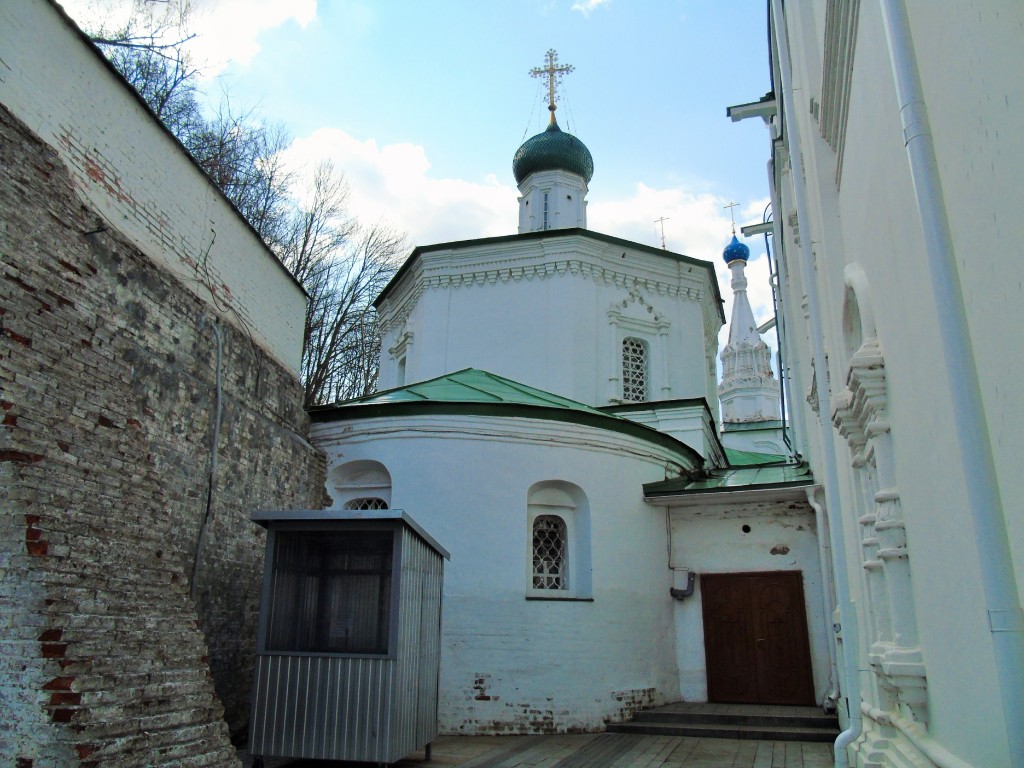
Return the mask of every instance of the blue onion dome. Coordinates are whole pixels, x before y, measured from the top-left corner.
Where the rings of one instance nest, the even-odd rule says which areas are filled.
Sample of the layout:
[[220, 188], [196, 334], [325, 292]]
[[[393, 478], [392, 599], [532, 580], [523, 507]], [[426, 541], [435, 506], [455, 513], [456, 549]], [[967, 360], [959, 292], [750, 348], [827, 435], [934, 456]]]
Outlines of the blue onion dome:
[[571, 134], [561, 131], [557, 123], [551, 122], [545, 131], [530, 138], [520, 146], [513, 157], [513, 171], [517, 185], [534, 172], [553, 170], [562, 170], [582, 176], [588, 184], [593, 176], [594, 165], [591, 154], [583, 142]]
[[723, 251], [723, 257], [726, 263], [730, 263], [736, 260], [741, 260], [745, 262], [749, 260], [750, 251], [747, 246], [739, 242], [734, 234], [730, 243]]

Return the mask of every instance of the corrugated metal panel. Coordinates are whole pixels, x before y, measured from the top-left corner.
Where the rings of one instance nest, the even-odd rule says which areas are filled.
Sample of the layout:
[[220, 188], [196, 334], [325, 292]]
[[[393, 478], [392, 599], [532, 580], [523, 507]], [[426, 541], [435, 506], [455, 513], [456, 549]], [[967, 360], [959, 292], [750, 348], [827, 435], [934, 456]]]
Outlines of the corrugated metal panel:
[[[330, 760], [358, 760], [370, 762], [393, 762], [416, 747], [388, 743], [390, 716], [389, 708], [395, 661], [390, 659], [348, 658], [305, 656], [261, 655], [256, 659], [253, 724], [250, 749], [253, 754], [283, 756]], [[406, 750], [396, 755], [395, 748]]]
[[253, 755], [392, 763], [436, 738], [443, 557], [409, 527], [401, 525], [397, 638], [393, 638], [393, 658], [351, 657], [258, 653], [254, 681], [250, 750]]
[[416, 740], [420, 744], [424, 744], [436, 738], [438, 730], [437, 722], [438, 686], [441, 649], [440, 635], [441, 631], [442, 583], [444, 561], [425, 549], [420, 578], [423, 590], [421, 605], [419, 652], [422, 666], [418, 677], [419, 727]]
[[403, 740], [407, 739], [418, 748], [437, 737], [437, 682], [440, 658], [440, 615], [443, 560], [421, 539], [407, 529], [403, 540], [402, 581], [402, 608], [399, 644], [399, 673], [396, 688], [396, 707], [401, 713], [397, 727], [401, 728]]

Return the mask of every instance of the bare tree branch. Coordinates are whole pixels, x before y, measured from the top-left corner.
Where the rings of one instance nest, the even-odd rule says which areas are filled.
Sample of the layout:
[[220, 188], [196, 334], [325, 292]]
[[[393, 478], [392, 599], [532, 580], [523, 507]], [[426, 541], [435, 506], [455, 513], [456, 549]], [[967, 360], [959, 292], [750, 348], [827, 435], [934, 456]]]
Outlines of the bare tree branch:
[[307, 405], [334, 402], [370, 393], [376, 383], [380, 342], [372, 301], [392, 277], [405, 244], [404, 236], [381, 224], [366, 228], [360, 227], [347, 213], [348, 188], [343, 178], [329, 163], [321, 163], [314, 173], [307, 204], [294, 216], [290, 239], [281, 252], [283, 261], [303, 284], [310, 296], [304, 334], [303, 376]]
[[136, 0], [132, 19], [113, 32], [98, 24], [91, 37], [136, 90], [306, 289], [309, 299], [305, 321], [302, 372], [306, 405], [328, 403], [372, 393], [377, 380], [381, 339], [372, 302], [395, 273], [406, 237], [381, 224], [364, 228], [348, 211], [349, 190], [343, 175], [327, 162], [318, 165], [300, 203], [292, 197], [293, 179], [281, 159], [291, 140], [281, 127], [268, 124], [249, 111], [237, 112], [226, 95], [215, 115], [206, 116], [198, 103], [194, 69], [183, 46], [194, 36], [184, 33], [190, 8], [188, 0]]

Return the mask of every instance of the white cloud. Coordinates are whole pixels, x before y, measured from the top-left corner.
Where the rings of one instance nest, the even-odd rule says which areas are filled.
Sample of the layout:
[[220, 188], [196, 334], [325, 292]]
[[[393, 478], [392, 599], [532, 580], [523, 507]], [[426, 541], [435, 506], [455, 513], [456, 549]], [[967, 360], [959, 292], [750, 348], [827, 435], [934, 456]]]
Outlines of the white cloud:
[[571, 6], [571, 10], [581, 12], [586, 18], [594, 10], [601, 6], [610, 4], [611, 0], [578, 0]]
[[231, 62], [247, 65], [260, 50], [259, 35], [292, 21], [304, 28], [317, 17], [317, 0], [194, 0], [190, 29], [196, 36], [189, 44], [189, 50], [205, 77], [210, 77], [224, 69]]
[[[518, 222], [517, 189], [491, 176], [479, 181], [434, 177], [425, 147], [410, 143], [379, 145], [374, 139], [360, 140], [338, 129], [324, 128], [297, 139], [285, 154], [285, 162], [302, 176], [310, 174], [319, 160], [331, 160], [346, 176], [350, 186], [350, 212], [365, 223], [383, 221], [407, 233], [412, 246], [516, 233]], [[592, 230], [653, 246], [660, 246], [660, 230], [654, 220], [664, 216], [666, 246], [670, 251], [713, 262], [728, 322], [731, 312], [733, 294], [730, 284], [731, 274], [720, 257], [731, 236], [726, 198], [681, 188], [655, 189], [638, 182], [629, 196], [619, 199], [591, 200], [588, 207], [588, 226]], [[767, 261], [761, 237], [745, 239], [752, 255], [746, 270], [749, 300], [759, 324], [771, 319], [773, 313]], [[738, 222], [760, 221], [767, 199], [744, 202]], [[774, 333], [768, 332], [764, 339], [774, 348]], [[720, 345], [727, 341], [727, 325], [720, 334]]]
[[383, 221], [407, 233], [411, 242], [418, 245], [507, 234], [517, 231], [516, 188], [491, 176], [479, 181], [436, 177], [431, 174], [431, 166], [423, 146], [403, 143], [379, 146], [374, 139], [359, 140], [338, 129], [324, 128], [295, 140], [285, 154], [285, 162], [302, 175], [309, 174], [320, 160], [329, 160], [345, 174], [350, 186], [350, 211], [360, 220], [368, 223]]
[[592, 194], [588, 208], [588, 226], [592, 229], [646, 244], [661, 246], [661, 228], [654, 220], [664, 217], [665, 244], [668, 250], [703, 259], [714, 259], [729, 240], [722, 237], [729, 231], [728, 217], [723, 215], [721, 199], [711, 194], [697, 192], [681, 187], [655, 189], [642, 183], [637, 183], [628, 197], [616, 199], [603, 199]]
[[[188, 51], [204, 79], [220, 73], [231, 62], [246, 64], [260, 51], [259, 36], [264, 32], [293, 21], [304, 28], [316, 18], [318, 0], [193, 0], [186, 30], [170, 27], [160, 39], [167, 41], [176, 40], [189, 33], [196, 36], [186, 44]], [[59, 0], [66, 11], [83, 29], [92, 30], [102, 27], [110, 31], [121, 28], [133, 17], [133, 0]], [[168, 23], [174, 23], [173, 12], [167, 15]], [[155, 9], [159, 17], [160, 6], [150, 6]]]

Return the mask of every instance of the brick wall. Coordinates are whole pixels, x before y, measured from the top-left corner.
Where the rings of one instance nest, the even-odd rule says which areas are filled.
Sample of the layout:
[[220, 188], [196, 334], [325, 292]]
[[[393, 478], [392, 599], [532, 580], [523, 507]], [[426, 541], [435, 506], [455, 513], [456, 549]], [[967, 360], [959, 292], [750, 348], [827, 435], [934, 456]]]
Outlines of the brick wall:
[[[204, 301], [219, 305], [246, 319], [251, 334], [270, 355], [297, 374], [300, 367], [305, 300], [302, 289], [187, 153], [53, 0], [20, 0], [0, 3], [0, 101], [61, 155], [81, 199], [157, 263], [169, 270]], [[190, 279], [199, 268], [208, 276], [202, 282]]]
[[306, 423], [298, 381], [264, 353], [244, 328], [223, 320], [222, 408], [217, 471], [195, 602], [188, 595], [196, 542], [206, 510], [217, 385], [213, 307], [106, 226], [76, 195], [71, 177], [54, 151], [0, 106], [0, 486], [5, 497], [0, 510], [0, 684], [0, 764], [24, 767], [77, 765], [134, 766], [235, 764], [228, 735], [246, 722], [262, 564], [262, 530], [247, 520], [252, 509], [320, 507], [324, 460], [305, 440]]

